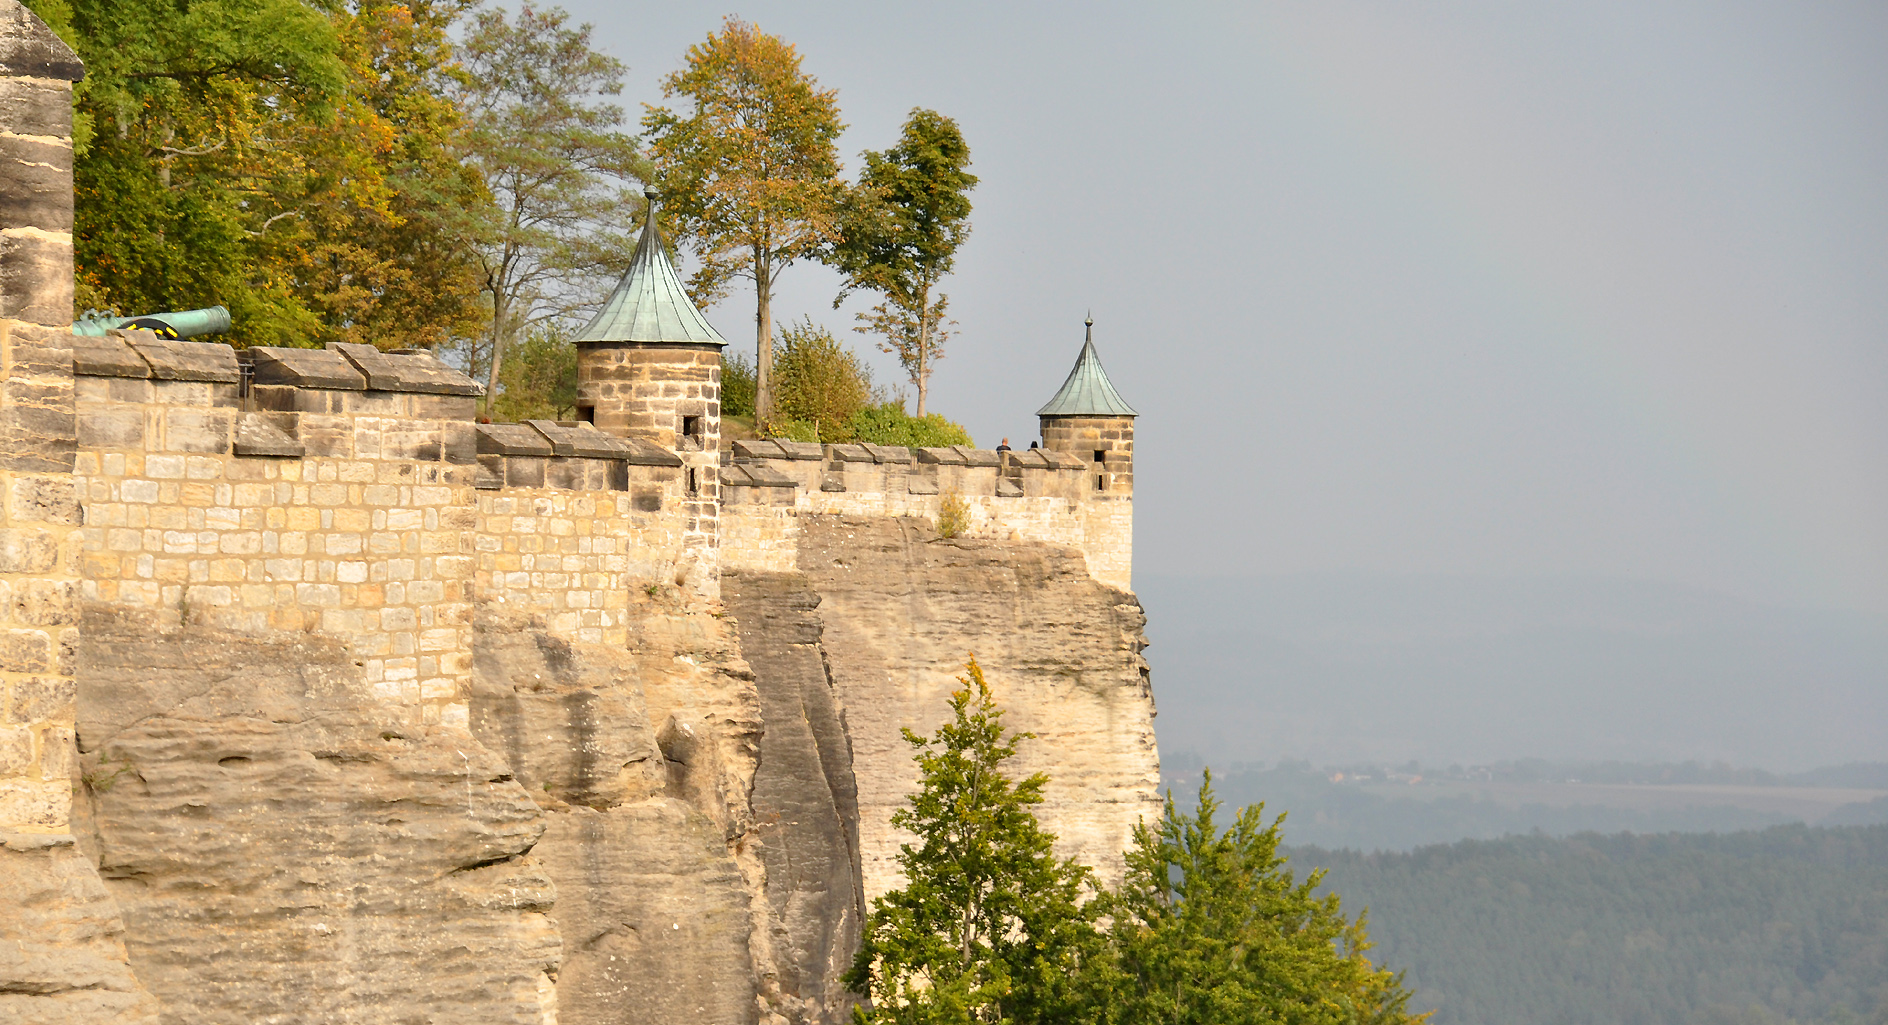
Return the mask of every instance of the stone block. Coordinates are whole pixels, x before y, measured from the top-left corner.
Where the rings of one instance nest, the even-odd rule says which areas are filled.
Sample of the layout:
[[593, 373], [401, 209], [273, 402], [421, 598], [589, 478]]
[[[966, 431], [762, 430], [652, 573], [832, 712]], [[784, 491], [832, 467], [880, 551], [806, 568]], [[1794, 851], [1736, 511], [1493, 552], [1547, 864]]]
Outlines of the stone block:
[[1001, 461], [998, 453], [993, 450], [979, 449], [962, 445], [953, 447], [963, 458], [964, 465], [978, 467], [998, 467]]
[[887, 446], [868, 444], [864, 446], [871, 454], [876, 462], [882, 464], [911, 464], [914, 460], [912, 449], [900, 446]]
[[333, 350], [260, 346], [247, 349], [243, 355], [253, 362], [253, 383], [257, 385], [286, 385], [301, 388], [347, 391], [365, 390], [368, 379], [341, 353]]
[[477, 438], [476, 445], [477, 452], [481, 455], [489, 454], [544, 457], [554, 454], [554, 447], [543, 435], [530, 427], [520, 424], [477, 424], [475, 428]]
[[632, 465], [651, 466], [680, 467], [684, 465], [683, 460], [675, 454], [645, 439], [632, 437], [625, 439], [633, 450], [624, 460]]
[[36, 630], [9, 630], [0, 633], [0, 670], [19, 673], [45, 673], [53, 670], [56, 663], [52, 640], [45, 632]]
[[24, 476], [13, 479], [10, 483], [8, 499], [8, 519], [12, 524], [41, 523], [75, 525], [80, 522], [79, 494], [75, 482], [68, 476]]
[[151, 377], [151, 367], [127, 342], [120, 331], [113, 331], [104, 336], [74, 336], [72, 344], [72, 369], [75, 374], [87, 376], [134, 378], [142, 379]]
[[10, 133], [27, 136], [39, 136], [65, 139], [70, 137], [72, 125], [72, 91], [69, 83], [41, 78], [12, 78], [0, 82], [0, 124]]
[[995, 490], [995, 496], [1001, 498], [1016, 498], [1023, 497], [1023, 489], [1019, 483], [1007, 477], [1001, 477], [996, 481]]
[[765, 464], [755, 463], [742, 466], [753, 486], [768, 488], [796, 488], [800, 486], [800, 482]]
[[151, 376], [159, 380], [200, 382], [239, 383], [240, 371], [234, 348], [224, 343], [161, 339], [147, 329], [116, 332], [151, 366]]
[[473, 396], [434, 394], [415, 394], [407, 396], [411, 416], [422, 419], [472, 421], [476, 416], [478, 400]]
[[477, 464], [472, 486], [481, 490], [497, 490], [505, 487], [505, 456], [497, 454], [477, 455]]
[[951, 465], [965, 465], [965, 457], [954, 447], [927, 447], [914, 450], [918, 462], [928, 464]]
[[50, 79], [70, 83], [81, 79], [85, 72], [84, 65], [69, 47], [34, 14], [17, 2], [0, 9], [0, 77]]
[[49, 234], [34, 227], [10, 227], [0, 230], [0, 316], [48, 326], [62, 326], [71, 324], [73, 300], [72, 248], [69, 234]]
[[369, 390], [467, 396], [483, 395], [484, 388], [459, 371], [441, 362], [429, 353], [413, 350], [383, 352], [370, 345], [352, 343], [330, 342], [328, 348], [342, 353], [366, 377]]
[[1011, 464], [1025, 468], [1040, 469], [1045, 469], [1051, 466], [1050, 462], [1041, 449], [1026, 449], [1009, 452]]
[[935, 495], [939, 493], [938, 483], [934, 477], [914, 475], [907, 480], [907, 493], [913, 495]]
[[0, 166], [6, 166], [7, 173], [0, 176], [0, 223], [12, 227], [31, 227], [50, 232], [70, 233], [73, 225], [72, 146], [68, 140], [19, 134], [9, 126], [6, 132], [0, 132]]
[[843, 492], [847, 490], [842, 474], [828, 473], [823, 475], [820, 484], [820, 491], [825, 492]]
[[41, 574], [52, 570], [58, 561], [58, 539], [51, 531], [30, 527], [0, 527], [0, 574]]
[[834, 462], [866, 463], [870, 464], [876, 462], [869, 450], [864, 445], [856, 444], [834, 444], [827, 447], [827, 458]]
[[799, 460], [819, 460], [824, 458], [824, 450], [820, 444], [809, 442], [800, 442], [781, 439], [775, 439], [775, 444], [779, 447], [785, 458]]
[[547, 457], [521, 456], [507, 456], [505, 462], [505, 477], [508, 487], [544, 488]]
[[732, 442], [732, 451], [737, 458], [753, 459], [787, 458], [775, 441], [768, 439], [740, 439]]
[[165, 450], [169, 452], [212, 454], [224, 454], [229, 452], [236, 411], [225, 409], [207, 409], [173, 408], [164, 411]]
[[293, 426], [292, 422], [286, 424], [280, 423], [291, 419], [260, 412], [243, 414], [235, 429], [234, 452], [240, 456], [290, 458], [300, 458], [306, 456], [306, 446], [291, 433]]

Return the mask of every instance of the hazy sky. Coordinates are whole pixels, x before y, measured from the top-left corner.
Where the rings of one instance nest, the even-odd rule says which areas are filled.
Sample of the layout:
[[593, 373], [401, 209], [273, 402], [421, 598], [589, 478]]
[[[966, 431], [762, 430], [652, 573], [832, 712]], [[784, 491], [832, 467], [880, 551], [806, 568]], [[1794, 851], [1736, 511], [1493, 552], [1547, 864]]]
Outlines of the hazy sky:
[[[1099, 349], [1120, 392], [1138, 407], [1137, 572], [1260, 575], [1319, 571], [1628, 577], [1711, 589], [1767, 603], [1888, 613], [1888, 59], [1888, 8], [1878, 4], [1588, 4], [1226, 4], [744, 4], [734, 12], [797, 44], [809, 71], [840, 92], [849, 174], [861, 149], [888, 146], [911, 106], [932, 106], [962, 123], [979, 176], [973, 234], [947, 287], [961, 331], [934, 377], [934, 407], [965, 423], [982, 444], [1034, 436], [1033, 412], [1058, 386], [1079, 347], [1082, 314], [1093, 308]], [[630, 70], [625, 98], [635, 112], [729, 5], [570, 3]], [[776, 308], [782, 319], [807, 312], [842, 331], [851, 312], [830, 310], [834, 276], [809, 264], [786, 273]], [[710, 311], [724, 335], [751, 345], [751, 292]]]

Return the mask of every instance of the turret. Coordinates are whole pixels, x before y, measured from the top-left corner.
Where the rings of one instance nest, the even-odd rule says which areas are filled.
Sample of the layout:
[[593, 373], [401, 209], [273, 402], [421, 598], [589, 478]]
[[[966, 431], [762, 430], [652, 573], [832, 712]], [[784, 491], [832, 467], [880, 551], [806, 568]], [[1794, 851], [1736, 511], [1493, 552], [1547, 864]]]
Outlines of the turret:
[[701, 452], [713, 457], [719, 446], [721, 350], [726, 343], [689, 298], [667, 254], [658, 228], [653, 191], [649, 198], [647, 222], [627, 270], [604, 306], [575, 339], [578, 356], [577, 416], [619, 436], [634, 435], [679, 452]]
[[1073, 369], [1056, 395], [1038, 411], [1042, 444], [1047, 449], [1072, 454], [1091, 464], [1090, 483], [1094, 498], [1117, 498], [1131, 502], [1133, 487], [1133, 451], [1135, 410], [1120, 397], [1105, 373], [1092, 339], [1093, 317], [1085, 319], [1086, 339]]

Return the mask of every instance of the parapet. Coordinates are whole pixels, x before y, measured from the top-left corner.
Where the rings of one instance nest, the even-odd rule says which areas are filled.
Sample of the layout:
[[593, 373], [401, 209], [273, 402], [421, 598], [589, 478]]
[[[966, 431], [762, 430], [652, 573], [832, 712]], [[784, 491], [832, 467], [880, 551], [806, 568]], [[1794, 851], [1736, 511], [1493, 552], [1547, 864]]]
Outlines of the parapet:
[[722, 457], [721, 480], [724, 503], [788, 504], [794, 501], [791, 489], [823, 493], [867, 493], [926, 496], [955, 493], [964, 497], [983, 496], [998, 498], [1055, 497], [1081, 502], [1092, 496], [1087, 489], [1088, 464], [1070, 454], [1039, 449], [1016, 452], [960, 446], [911, 448], [865, 444], [817, 444], [768, 439], [734, 441]]

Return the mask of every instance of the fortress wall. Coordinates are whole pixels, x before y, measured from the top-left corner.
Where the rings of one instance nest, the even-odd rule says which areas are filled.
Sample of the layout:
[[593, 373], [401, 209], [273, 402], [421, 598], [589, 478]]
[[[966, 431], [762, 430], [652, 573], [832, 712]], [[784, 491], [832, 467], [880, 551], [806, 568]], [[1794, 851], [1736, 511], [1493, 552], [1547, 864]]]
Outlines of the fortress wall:
[[[638, 498], [625, 491], [514, 489], [477, 492], [475, 600], [496, 603], [510, 612], [536, 617], [552, 635], [568, 640], [623, 647], [628, 641], [628, 610], [632, 591], [653, 589], [657, 593], [675, 587], [675, 571], [683, 553], [684, 535], [677, 517], [637, 508]], [[651, 495], [671, 510], [680, 497], [675, 472], [631, 467], [632, 481], [646, 504]]]
[[[75, 473], [84, 497], [83, 594], [87, 601], [148, 611], [162, 627], [205, 626], [254, 634], [272, 631], [322, 634], [345, 639], [367, 685], [386, 706], [405, 709], [414, 722], [464, 724], [471, 644], [473, 439], [469, 423], [307, 413], [242, 413], [222, 382], [81, 377], [78, 402], [80, 452]], [[238, 432], [261, 423], [300, 443], [302, 455], [238, 455]]]

